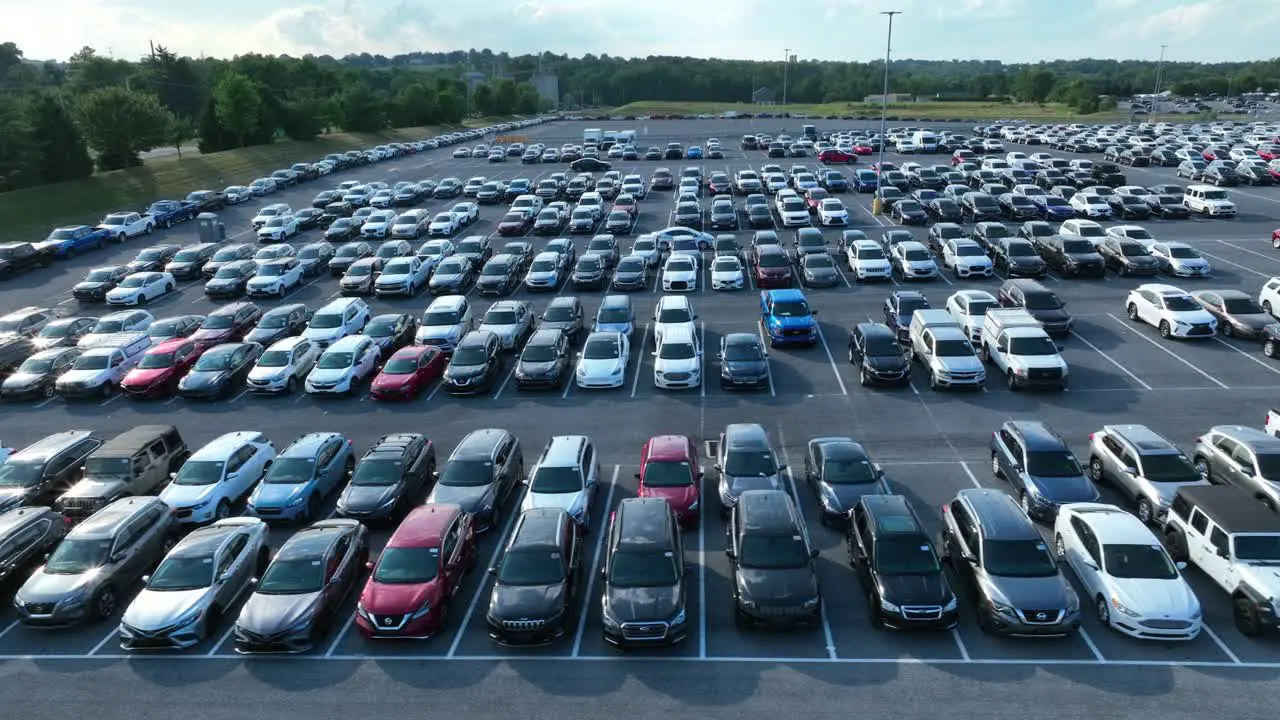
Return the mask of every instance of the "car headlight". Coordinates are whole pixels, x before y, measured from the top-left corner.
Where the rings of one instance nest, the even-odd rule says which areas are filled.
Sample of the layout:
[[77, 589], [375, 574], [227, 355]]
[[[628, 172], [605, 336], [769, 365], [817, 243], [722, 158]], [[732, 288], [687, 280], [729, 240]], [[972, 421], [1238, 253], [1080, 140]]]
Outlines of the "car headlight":
[[194, 511], [200, 510], [208, 506], [211, 502], [213, 498], [207, 498], [191, 505], [190, 508], [193, 512]]
[[1080, 608], [1080, 604], [1078, 595], [1073, 590], [1069, 595], [1066, 602], [1066, 613], [1071, 614], [1078, 612]]
[[298, 496], [287, 503], [286, 507], [296, 507], [300, 506], [306, 502], [307, 498], [306, 494], [299, 494]]
[[944, 612], [952, 612], [956, 610], [958, 606], [958, 602], [957, 598], [953, 595], [943, 607]]
[[817, 607], [820, 601], [819, 597], [815, 596], [804, 601], [802, 605], [803, 609], [813, 609]]
[[1010, 604], [993, 599], [990, 601], [990, 605], [993, 611], [999, 614], [1009, 616], [1016, 616], [1016, 611]]
[[1111, 606], [1123, 614], [1132, 617], [1141, 617], [1141, 614], [1132, 609], [1129, 608], [1120, 602], [1117, 595], [1113, 594], [1111, 597]]
[[411, 615], [410, 620], [415, 620], [419, 619], [423, 617], [429, 613], [431, 609], [431, 605], [428, 603], [426, 603], [418, 610]]
[[892, 613], [900, 613], [901, 610], [899, 606], [881, 597], [880, 606], [882, 611]]

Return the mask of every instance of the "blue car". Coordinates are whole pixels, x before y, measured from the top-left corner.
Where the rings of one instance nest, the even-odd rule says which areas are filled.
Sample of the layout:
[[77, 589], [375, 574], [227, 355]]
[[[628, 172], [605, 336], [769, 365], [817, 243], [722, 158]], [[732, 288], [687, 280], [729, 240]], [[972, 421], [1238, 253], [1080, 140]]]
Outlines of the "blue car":
[[761, 321], [772, 347], [789, 344], [816, 345], [820, 339], [818, 326], [815, 316], [817, 311], [810, 308], [803, 293], [797, 289], [762, 290], [760, 295], [761, 309]]
[[688, 146], [686, 153], [686, 159], [702, 159], [703, 155], [702, 147], [698, 146]]
[[1044, 219], [1059, 222], [1076, 217], [1076, 211], [1065, 198], [1053, 195], [1037, 195], [1030, 198], [1037, 205]]
[[855, 171], [852, 186], [856, 192], [863, 193], [868, 193], [875, 192], [878, 188], [878, 176], [875, 171], [868, 169], [860, 169]]
[[352, 473], [355, 463], [353, 447], [349, 440], [339, 433], [320, 432], [307, 434], [297, 439], [278, 455], [265, 475], [251, 493], [247, 503], [247, 514], [268, 521], [296, 521], [307, 522], [322, 519], [324, 499], [342, 485]]
[[630, 338], [634, 330], [635, 324], [634, 308], [630, 296], [613, 294], [605, 296], [602, 301], [597, 313], [593, 331], [604, 332], [619, 332]]
[[38, 249], [52, 249], [53, 254], [57, 257], [63, 258], [73, 256], [83, 251], [91, 249], [101, 249], [106, 241], [111, 236], [108, 231], [98, 230], [86, 225], [55, 228], [45, 240], [35, 244]]

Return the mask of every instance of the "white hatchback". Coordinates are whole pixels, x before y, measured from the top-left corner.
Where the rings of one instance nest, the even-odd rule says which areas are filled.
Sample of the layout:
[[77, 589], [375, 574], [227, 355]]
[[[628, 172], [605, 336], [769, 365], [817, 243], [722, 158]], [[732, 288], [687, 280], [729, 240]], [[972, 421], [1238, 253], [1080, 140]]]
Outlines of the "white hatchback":
[[315, 395], [334, 395], [351, 393], [359, 383], [369, 378], [376, 371], [380, 353], [378, 345], [373, 338], [362, 335], [351, 335], [334, 342], [320, 356], [312, 370], [306, 375], [305, 392]]

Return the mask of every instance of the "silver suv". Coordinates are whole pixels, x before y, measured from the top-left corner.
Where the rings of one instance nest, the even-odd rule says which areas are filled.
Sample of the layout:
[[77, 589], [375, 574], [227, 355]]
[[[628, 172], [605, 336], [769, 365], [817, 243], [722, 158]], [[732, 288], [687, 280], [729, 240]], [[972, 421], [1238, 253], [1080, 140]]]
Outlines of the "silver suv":
[[1280, 509], [1280, 458], [1280, 439], [1256, 428], [1234, 425], [1214, 426], [1198, 439], [1193, 456], [1194, 466], [1205, 480], [1219, 484], [1236, 485], [1274, 510]]
[[991, 633], [1015, 636], [1066, 636], [1078, 629], [1080, 605], [1076, 592], [1062, 575], [1055, 559], [1036, 527], [1013, 499], [1001, 491], [990, 489], [968, 489], [960, 491], [952, 501], [943, 507], [943, 551], [954, 571], [976, 592], [974, 613], [979, 627]]
[[1091, 435], [1088, 473], [1091, 480], [1096, 483], [1108, 482], [1136, 504], [1138, 517], [1145, 523], [1149, 524], [1163, 519], [1174, 496], [1179, 488], [1188, 485], [1208, 484], [1177, 445], [1143, 424], [1106, 425]]
[[116, 614], [121, 592], [132, 587], [163, 558], [175, 541], [171, 532], [171, 514], [167, 505], [156, 497], [128, 497], [113, 502], [75, 527], [42, 565], [15, 594], [14, 604], [22, 623], [29, 626], [55, 627], [108, 618]]

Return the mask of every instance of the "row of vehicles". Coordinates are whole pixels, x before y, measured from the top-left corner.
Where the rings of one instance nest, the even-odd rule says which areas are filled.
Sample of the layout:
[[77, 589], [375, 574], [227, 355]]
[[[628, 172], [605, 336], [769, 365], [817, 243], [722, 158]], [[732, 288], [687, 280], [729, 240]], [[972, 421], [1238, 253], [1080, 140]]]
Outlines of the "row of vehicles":
[[[14, 453], [0, 469], [0, 487], [26, 489], [0, 518], [0, 531], [15, 560], [11, 573], [40, 562], [14, 596], [20, 621], [33, 626], [63, 627], [114, 615], [130, 585], [141, 578], [144, 588], [124, 607], [119, 642], [128, 651], [192, 647], [213, 635], [244, 594], [231, 634], [240, 652], [306, 652], [322, 640], [346, 597], [360, 587], [355, 624], [367, 638], [427, 638], [447, 628], [447, 606], [476, 564], [478, 534], [510, 525], [495, 564], [485, 618], [492, 639], [506, 645], [544, 644], [572, 634], [583, 602], [601, 602], [601, 633], [619, 648], [675, 644], [688, 637], [684, 530], [700, 524], [705, 471], [693, 440], [676, 434], [651, 437], [642, 447], [637, 497], [620, 501], [605, 521], [600, 597], [587, 598], [585, 537], [602, 480], [596, 448], [587, 435], [552, 436], [527, 473], [520, 441], [505, 430], [485, 429], [467, 434], [436, 473], [435, 446], [423, 435], [404, 433], [379, 438], [358, 462], [350, 441], [338, 433], [308, 433], [278, 452], [261, 432], [227, 433], [190, 454], [172, 426], [142, 426], [104, 443], [85, 431], [61, 432]], [[874, 629], [939, 630], [955, 627], [961, 612], [972, 612], [982, 630], [1000, 636], [1059, 637], [1072, 634], [1090, 610], [1105, 627], [1137, 639], [1191, 640], [1203, 630], [1204, 609], [1182, 572], [1193, 563], [1229, 597], [1236, 627], [1247, 636], [1261, 635], [1277, 627], [1275, 562], [1280, 561], [1280, 525], [1273, 486], [1280, 439], [1263, 429], [1218, 425], [1199, 438], [1191, 457], [1146, 425], [1112, 424], [1091, 434], [1086, 463], [1043, 421], [1007, 421], [991, 434], [991, 473], [1009, 489], [963, 489], [941, 507], [941, 538], [933, 536], [909, 499], [893, 492], [887, 475], [859, 443], [845, 436], [818, 437], [806, 442], [802, 468], [787, 468], [760, 424], [732, 423], [707, 447], [727, 540], [735, 623], [741, 628], [816, 625], [823, 616], [814, 542], [800, 505], [798, 484], [808, 486], [822, 524], [842, 534]], [[30, 484], [31, 467], [47, 468], [66, 455], [83, 464], [85, 477], [60, 477], [61, 485]], [[366, 523], [384, 518], [399, 525], [376, 559], [370, 553]], [[139, 493], [76, 505], [77, 489], [98, 482]], [[266, 541], [271, 526], [287, 520], [304, 524], [273, 556]], [[314, 521], [315, 500], [337, 493], [339, 518]], [[222, 502], [232, 495], [248, 497], [245, 515], [234, 517]], [[67, 483], [72, 485], [54, 510], [39, 504]], [[961, 583], [974, 604], [963, 610], [952, 583]], [[1102, 486], [1134, 509], [1102, 503]], [[359, 512], [385, 500], [378, 516]], [[1080, 589], [1065, 577], [1062, 566], [1070, 566]], [[171, 480], [158, 472], [177, 465]]]

